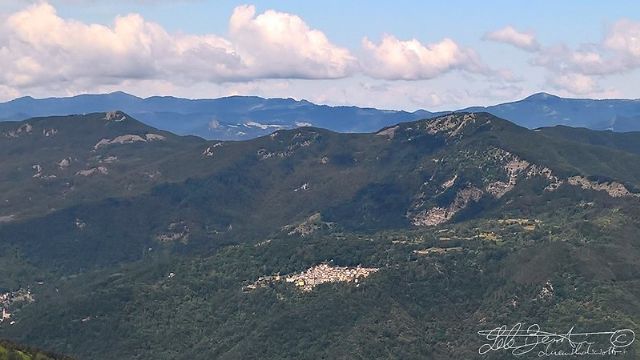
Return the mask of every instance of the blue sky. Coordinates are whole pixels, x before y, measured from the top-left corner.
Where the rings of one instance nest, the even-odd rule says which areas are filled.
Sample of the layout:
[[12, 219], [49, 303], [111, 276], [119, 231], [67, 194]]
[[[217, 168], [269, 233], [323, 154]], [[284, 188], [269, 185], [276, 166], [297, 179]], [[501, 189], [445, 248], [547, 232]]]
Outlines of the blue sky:
[[319, 103], [356, 105], [411, 110], [419, 108], [438, 110], [511, 101], [541, 90], [569, 97], [640, 98], [640, 36], [640, 4], [636, 1], [458, 1], [436, 2], [398, 1], [255, 1], [251, 2], [192, 0], [52, 0], [48, 1], [4, 0], [0, 12], [4, 20], [0, 32], [0, 63], [6, 71], [0, 78], [0, 100], [26, 95], [40, 97], [123, 90], [140, 96], [171, 95], [190, 97], [215, 97], [235, 94], [303, 98]]

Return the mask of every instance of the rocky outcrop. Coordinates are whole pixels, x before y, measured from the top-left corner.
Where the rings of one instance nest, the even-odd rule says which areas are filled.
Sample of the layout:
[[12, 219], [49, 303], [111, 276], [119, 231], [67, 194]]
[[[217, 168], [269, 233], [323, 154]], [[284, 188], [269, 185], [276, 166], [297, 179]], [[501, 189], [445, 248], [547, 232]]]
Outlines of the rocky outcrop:
[[302, 132], [297, 132], [292, 138], [291, 143], [287, 146], [285, 150], [279, 151], [270, 151], [266, 148], [262, 148], [257, 151], [257, 155], [260, 160], [264, 160], [272, 158], [286, 158], [291, 156], [297, 151], [303, 148], [305, 148], [316, 142], [319, 137], [319, 134], [315, 132], [304, 133]]
[[283, 231], [288, 231], [288, 235], [292, 236], [297, 235], [302, 237], [306, 237], [323, 228], [329, 228], [333, 227], [333, 223], [323, 222], [320, 213], [315, 213], [307, 218], [306, 220], [301, 223], [297, 225], [288, 225], [282, 228]]
[[555, 292], [552, 284], [550, 280], [548, 280], [543, 286], [541, 290], [537, 296], [536, 299], [541, 300], [549, 300], [554, 297]]
[[451, 188], [454, 184], [458, 177], [458, 175], [456, 174], [450, 179], [444, 182], [441, 186], [444, 190]]
[[181, 221], [169, 224], [167, 228], [168, 231], [163, 233], [158, 234], [155, 236], [155, 240], [164, 243], [168, 243], [175, 242], [179, 241], [183, 243], [187, 243], [189, 239], [190, 229], [188, 225]]
[[564, 180], [562, 180], [553, 174], [549, 168], [541, 166], [534, 164], [530, 166], [527, 172], [527, 179], [535, 176], [539, 176], [543, 177], [547, 179], [549, 183], [545, 188], [546, 191], [554, 191], [558, 189], [564, 182]]
[[[425, 204], [429, 204], [431, 198], [438, 196], [454, 186], [458, 178], [457, 174], [437, 187], [430, 183], [433, 177], [422, 185], [419, 192], [414, 198], [413, 204], [407, 214], [414, 226], [434, 226], [451, 220], [455, 214], [466, 207], [470, 202], [478, 201], [484, 192], [498, 199], [513, 190], [519, 181], [536, 177], [543, 178], [547, 181], [544, 191], [555, 191], [564, 183], [585, 189], [605, 192], [611, 197], [640, 197], [640, 194], [633, 193], [622, 184], [614, 181], [604, 182], [596, 182], [581, 176], [574, 176], [567, 179], [561, 179], [553, 173], [552, 169], [525, 160], [503, 149], [493, 148], [479, 158], [474, 152], [469, 157], [470, 161], [468, 166], [485, 167], [492, 169], [497, 166], [503, 170], [506, 176], [505, 180], [498, 180], [489, 182], [486, 180], [482, 190], [470, 184], [464, 189], [458, 191], [454, 200], [447, 206], [438, 206], [424, 209]], [[442, 118], [440, 131], [454, 128], [454, 123], [459, 125], [462, 123], [447, 122], [447, 118]]]
[[108, 121], [112, 121], [119, 122], [126, 120], [126, 118], [125, 114], [119, 111], [114, 111], [110, 112], [106, 112], [105, 116], [104, 120]]
[[118, 160], [117, 156], [108, 156], [104, 158], [99, 160], [100, 163], [104, 163], [108, 164], [113, 163], [118, 161]]
[[483, 194], [483, 191], [478, 188], [471, 186], [465, 188], [458, 191], [454, 200], [446, 208], [440, 207], [434, 207], [430, 209], [421, 211], [411, 217], [412, 224], [416, 226], [433, 226], [444, 223], [452, 218], [457, 213], [467, 207], [469, 203], [479, 201]]
[[112, 139], [102, 139], [94, 145], [94, 149], [96, 150], [100, 148], [108, 145], [117, 144], [127, 144], [137, 142], [146, 142], [146, 139], [138, 135], [122, 135]]
[[44, 174], [44, 171], [42, 166], [38, 164], [36, 164], [32, 166], [32, 168], [35, 172], [35, 174], [31, 176], [34, 178], [48, 180], [57, 178], [57, 176], [53, 174], [49, 175]]
[[144, 135], [147, 141], [161, 141], [166, 139], [166, 137], [162, 135], [158, 134], [149, 133]]
[[35, 174], [31, 177], [36, 178], [40, 178], [43, 174], [43, 170], [41, 165], [37, 164], [36, 164], [32, 166], [32, 168], [35, 172]]
[[219, 142], [211, 146], [209, 146], [202, 152], [202, 156], [205, 157], [213, 157], [214, 155], [214, 149], [223, 145], [223, 143]]
[[497, 198], [499, 198], [503, 196], [507, 193], [512, 190], [515, 184], [507, 183], [500, 181], [496, 181], [488, 184], [485, 189], [487, 193], [491, 194], [492, 195]]
[[117, 144], [128, 144], [138, 142], [142, 142], [161, 141], [166, 139], [163, 135], [155, 134], [145, 134], [144, 137], [139, 135], [128, 134], [124, 135], [118, 136], [112, 139], [102, 139], [94, 145], [94, 150], [110, 145]]
[[606, 192], [609, 196], [614, 197], [636, 197], [640, 195], [632, 193], [622, 184], [614, 181], [600, 183], [593, 181], [581, 176], [574, 176], [569, 178], [568, 178], [567, 182], [571, 185], [576, 186], [589, 190], [602, 191]]
[[530, 163], [517, 157], [513, 155], [509, 154], [513, 158], [504, 165], [504, 169], [507, 173], [508, 178], [508, 182], [497, 181], [488, 184], [485, 189], [488, 193], [492, 194], [494, 197], [499, 198], [503, 196], [514, 188], [517, 183], [519, 175], [525, 171], [530, 165]]
[[213, 157], [214, 155], [213, 148], [210, 146], [209, 146], [202, 152], [202, 156], [207, 157]]
[[86, 223], [82, 220], [80, 218], [76, 218], [74, 224], [77, 229], [81, 230], [85, 228], [86, 227]]
[[89, 177], [87, 176], [100, 175], [106, 175], [108, 174], [108, 170], [107, 168], [102, 166], [97, 166], [99, 167], [95, 167], [88, 169], [78, 171], [75, 175]]
[[399, 128], [399, 126], [394, 126], [380, 131], [376, 133], [376, 135], [381, 136], [385, 136], [389, 139], [393, 139], [395, 136], [396, 132]]
[[44, 129], [42, 130], [42, 134], [46, 137], [52, 137], [56, 135], [58, 131], [57, 129], [53, 128], [51, 129]]
[[440, 207], [435, 207], [425, 211], [423, 211], [416, 214], [411, 218], [413, 225], [418, 226], [434, 226], [445, 222], [449, 220], [453, 215], [447, 211], [447, 209]]
[[4, 136], [10, 138], [17, 138], [23, 135], [27, 135], [32, 133], [33, 129], [32, 125], [28, 123], [27, 123], [20, 125], [16, 130], [12, 130], [8, 132], [4, 133]]
[[495, 181], [488, 184], [485, 188], [486, 192], [497, 198], [500, 198], [513, 189], [522, 175], [527, 179], [534, 177], [544, 177], [549, 183], [545, 188], [546, 191], [554, 191], [562, 184], [562, 180], [555, 176], [549, 168], [531, 163], [503, 149], [495, 149], [493, 156], [498, 162], [504, 163], [503, 167], [508, 177], [507, 182], [501, 181]]
[[426, 129], [429, 134], [443, 134], [449, 137], [454, 137], [460, 134], [467, 125], [476, 122], [476, 114], [452, 114], [429, 120], [425, 122]]
[[298, 187], [293, 190], [295, 192], [301, 192], [306, 191], [310, 189], [310, 186], [308, 182], [307, 182]]
[[61, 160], [57, 163], [57, 164], [60, 169], [63, 170], [69, 167], [69, 166], [71, 162], [71, 158], [65, 158]]

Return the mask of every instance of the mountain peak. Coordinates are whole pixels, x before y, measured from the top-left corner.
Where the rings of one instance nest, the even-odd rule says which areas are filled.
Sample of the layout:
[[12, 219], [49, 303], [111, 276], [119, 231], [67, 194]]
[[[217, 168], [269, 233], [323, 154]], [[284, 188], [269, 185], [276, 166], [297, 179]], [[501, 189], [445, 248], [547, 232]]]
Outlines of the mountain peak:
[[7, 102], [8, 103], [14, 103], [29, 102], [35, 100], [32, 96], [26, 95], [28, 96], [24, 96], [16, 98]]
[[123, 121], [127, 119], [127, 115], [122, 111], [118, 110], [113, 110], [115, 111], [110, 111], [105, 113], [105, 115], [104, 119], [108, 121], [113, 121], [111, 120], [118, 122]]
[[524, 100], [535, 100], [533, 101], [540, 100], [559, 99], [560, 99], [560, 97], [555, 95], [544, 92], [540, 92], [531, 95], [525, 98]]
[[[116, 91], [114, 92], [113, 92], [106, 94], [107, 96], [112, 97], [126, 99], [142, 99], [134, 95], [121, 91]], [[98, 94], [97, 94], [98, 96], [100, 95]]]

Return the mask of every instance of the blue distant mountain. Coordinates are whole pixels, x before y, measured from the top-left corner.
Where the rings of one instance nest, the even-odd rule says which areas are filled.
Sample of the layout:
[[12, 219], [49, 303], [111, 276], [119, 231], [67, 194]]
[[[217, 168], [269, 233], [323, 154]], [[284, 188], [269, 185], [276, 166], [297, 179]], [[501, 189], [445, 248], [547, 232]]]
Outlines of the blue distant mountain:
[[537, 93], [522, 100], [485, 107], [472, 107], [461, 110], [474, 112], [485, 111], [529, 128], [535, 128], [562, 125], [574, 127], [582, 127], [597, 130], [611, 130], [621, 132], [640, 130], [640, 100], [620, 99], [605, 99], [601, 100], [564, 98], [546, 93]]
[[24, 97], [0, 104], [0, 120], [20, 120], [31, 117], [76, 114], [121, 110], [151, 126], [183, 135], [195, 135], [210, 139], [239, 140], [253, 138], [271, 133], [279, 129], [289, 129], [302, 126], [315, 126], [339, 132], [372, 132], [389, 125], [405, 121], [426, 118], [440, 114], [421, 110], [413, 112], [383, 110], [350, 106], [335, 106], [317, 105], [304, 100], [299, 101], [292, 99], [268, 99], [252, 96], [234, 96], [215, 99], [199, 99], [195, 100], [172, 97], [162, 97], [156, 96], [143, 99], [123, 92], [116, 92], [111, 94], [87, 95], [59, 98], [35, 99], [31, 97]]
[[[234, 96], [215, 99], [190, 99], [157, 96], [146, 98], [141, 98], [121, 92], [107, 94], [82, 95], [71, 97], [38, 99], [24, 97], [0, 104], [0, 120], [20, 120], [31, 117], [76, 114], [121, 110], [152, 126], [183, 135], [195, 135], [209, 139], [242, 140], [265, 135], [279, 129], [289, 129], [302, 126], [315, 126], [339, 132], [372, 132], [393, 124], [436, 116], [447, 112], [431, 112], [424, 110], [412, 112], [343, 106], [318, 105], [304, 100], [284, 99], [268, 99], [252, 96]], [[534, 128], [561, 125], [599, 130], [628, 131], [640, 130], [640, 100], [613, 99], [609, 100], [575, 99], [563, 98], [545, 93], [538, 93], [518, 101], [485, 107], [470, 107], [459, 111], [485, 111], [525, 127]]]

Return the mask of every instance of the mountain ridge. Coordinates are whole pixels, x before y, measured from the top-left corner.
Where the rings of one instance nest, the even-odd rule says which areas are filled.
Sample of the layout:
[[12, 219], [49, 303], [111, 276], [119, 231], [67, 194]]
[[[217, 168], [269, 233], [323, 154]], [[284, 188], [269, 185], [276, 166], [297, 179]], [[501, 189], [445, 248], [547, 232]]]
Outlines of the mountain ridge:
[[640, 99], [598, 99], [576, 98], [565, 98], [543, 92], [539, 92], [523, 99], [491, 106], [477, 106], [464, 108], [460, 111], [487, 111], [499, 117], [505, 118], [529, 128], [535, 128], [562, 125], [574, 127], [584, 127], [593, 130], [612, 130], [619, 132], [640, 131]]
[[[551, 331], [630, 328], [639, 324], [640, 249], [636, 236], [640, 228], [640, 157], [632, 143], [636, 135], [578, 129], [528, 129], [488, 113], [456, 113], [383, 127], [372, 133], [341, 133], [314, 127], [281, 130], [247, 141], [212, 141], [162, 132], [121, 111], [0, 123], [0, 179], [0, 307], [9, 313], [9, 321], [0, 321], [0, 337], [86, 359], [225, 359], [246, 358], [283, 359], [349, 358], [356, 352], [363, 358], [381, 358], [380, 354], [408, 358], [458, 359], [476, 357], [483, 340], [476, 332], [518, 322], [540, 324]], [[621, 358], [636, 358], [640, 349], [634, 343]], [[513, 357], [509, 351], [495, 358]]]
[[276, 129], [290, 129], [310, 124], [340, 132], [371, 132], [400, 122], [416, 120], [456, 112], [476, 112], [485, 111], [530, 128], [564, 125], [600, 130], [610, 129], [619, 132], [640, 131], [640, 101], [631, 99], [593, 99], [565, 98], [542, 92], [533, 94], [523, 99], [491, 106], [476, 106], [453, 111], [430, 112], [426, 110], [418, 110], [411, 112], [399, 110], [383, 110], [367, 107], [318, 105], [305, 100], [297, 100], [290, 98], [264, 98], [256, 96], [241, 96], [237, 95], [212, 99], [189, 99], [170, 96], [154, 96], [142, 98], [119, 91], [107, 94], [86, 94], [67, 97], [38, 99], [23, 97], [0, 104], [0, 120], [15, 120], [38, 116], [80, 114], [118, 109], [126, 112], [152, 126], [183, 135], [197, 135], [204, 138], [222, 140], [241, 140], [266, 135]]
[[[17, 138], [7, 137], [1, 151], [8, 156], [39, 139], [47, 143], [72, 142], [74, 147], [42, 146], [42, 152], [28, 155], [40, 157], [38, 161], [27, 158], [4, 164], [2, 173], [11, 174], [0, 183], [7, 193], [1, 216], [13, 219], [5, 226], [7, 232], [31, 233], [28, 243], [41, 241], [43, 225], [21, 225], [43, 216], [52, 223], [92, 222], [80, 215], [114, 213], [113, 222], [122, 222], [115, 209], [132, 207], [170, 209], [169, 204], [182, 198], [189, 199], [182, 207], [198, 209], [190, 229], [190, 244], [198, 248], [198, 238], [223, 240], [228, 235], [209, 237], [207, 227], [225, 235], [224, 228], [233, 225], [235, 241], [265, 236], [288, 223], [301, 210], [304, 218], [320, 211], [327, 220], [352, 230], [411, 227], [412, 223], [438, 221], [416, 197], [425, 184], [437, 179], [444, 183], [455, 175], [463, 195], [466, 188], [482, 190], [482, 197], [491, 204], [492, 194], [511, 191], [510, 178], [503, 179], [504, 163], [510, 161], [553, 183], [566, 184], [575, 176], [616, 182], [632, 191], [640, 186], [640, 164], [635, 153], [628, 153], [612, 145], [604, 148], [590, 143], [566, 142], [563, 138], [527, 129], [487, 113], [458, 113], [386, 127], [374, 133], [346, 134], [313, 127], [277, 131], [269, 135], [242, 142], [219, 142], [173, 135], [147, 126], [122, 113], [115, 113], [115, 121], [103, 112], [84, 116], [40, 118], [16, 123], [0, 123], [0, 133], [9, 124], [11, 129], [31, 127], [30, 134], [21, 133]], [[154, 218], [130, 216], [127, 220], [152, 233], [162, 233], [162, 222], [181, 217], [179, 208]], [[153, 238], [135, 239], [138, 229], [128, 234], [121, 232], [116, 236], [134, 243], [153, 245]], [[57, 239], [72, 238], [77, 229], [72, 226], [55, 230]], [[20, 201], [26, 191], [42, 200], [30, 207]], [[84, 134], [88, 131], [100, 132], [82, 142], [64, 133]], [[472, 164], [493, 168], [496, 174], [489, 177]], [[98, 239], [113, 230], [107, 226], [90, 235]], [[249, 221], [240, 215], [245, 208], [256, 209]], [[84, 119], [88, 121], [64, 129], [59, 124]], [[165, 138], [155, 141], [145, 141], [145, 137], [158, 133]], [[450, 206], [452, 193], [435, 204]], [[56, 130], [55, 136], [47, 137], [43, 131], [50, 128]], [[451, 220], [461, 209], [456, 209], [447, 220]], [[379, 200], [385, 202], [386, 210], [378, 205]], [[215, 205], [226, 204], [224, 211]], [[15, 166], [25, 169], [16, 173]], [[56, 252], [50, 248], [47, 257]], [[288, 206], [272, 206], [288, 202]], [[412, 202], [421, 206], [412, 209]]]
[[275, 129], [293, 128], [309, 124], [342, 132], [355, 132], [374, 131], [383, 126], [432, 114], [424, 111], [409, 113], [402, 111], [390, 111], [350, 106], [337, 106], [317, 105], [305, 100], [284, 99], [278, 98], [268, 99], [255, 96], [232, 96], [215, 99], [186, 99], [168, 96], [164, 97], [155, 96], [142, 98], [120, 92], [108, 94], [89, 94], [63, 98], [34, 99], [25, 97], [0, 104], [0, 120], [18, 120], [38, 116], [77, 114], [110, 111], [117, 109], [124, 111], [154, 127], [182, 135], [198, 135], [203, 138], [223, 140], [237, 140], [248, 139], [268, 134]]

